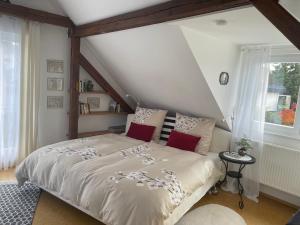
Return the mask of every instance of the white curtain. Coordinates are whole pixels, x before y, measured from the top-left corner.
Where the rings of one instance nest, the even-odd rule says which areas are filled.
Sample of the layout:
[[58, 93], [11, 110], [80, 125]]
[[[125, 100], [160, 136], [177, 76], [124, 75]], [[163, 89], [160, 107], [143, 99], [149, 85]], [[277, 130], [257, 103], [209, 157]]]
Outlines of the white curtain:
[[[259, 194], [260, 168], [260, 160], [263, 149], [264, 126], [265, 116], [265, 108], [269, 73], [270, 51], [270, 47], [243, 47], [241, 51], [239, 79], [239, 85], [238, 96], [235, 108], [233, 127], [232, 149], [238, 150], [235, 143], [243, 137], [250, 139], [252, 141], [253, 149], [248, 152], [255, 157], [257, 161], [256, 164], [246, 166], [243, 172], [242, 182], [245, 190], [245, 194], [247, 197], [256, 201]], [[225, 188], [230, 190], [236, 193], [236, 181], [230, 178]]]
[[22, 66], [21, 89], [21, 104], [20, 109], [21, 113], [20, 120], [20, 129], [19, 156], [19, 160], [22, 160], [33, 151], [36, 149], [38, 132], [38, 118], [39, 98], [40, 76], [40, 24], [36, 22], [30, 21], [25, 24], [23, 35], [22, 46]]
[[18, 156], [19, 148], [19, 133], [20, 111], [20, 88], [21, 66], [21, 52], [22, 30], [22, 23], [19, 19], [3, 15], [0, 15], [0, 169], [6, 169], [15, 165]]
[[31, 151], [35, 150], [36, 145], [37, 133], [39, 87], [40, 44], [40, 25], [35, 22], [26, 22], [20, 19], [4, 15], [0, 15], [0, 170], [15, 166], [18, 162], [28, 155]]

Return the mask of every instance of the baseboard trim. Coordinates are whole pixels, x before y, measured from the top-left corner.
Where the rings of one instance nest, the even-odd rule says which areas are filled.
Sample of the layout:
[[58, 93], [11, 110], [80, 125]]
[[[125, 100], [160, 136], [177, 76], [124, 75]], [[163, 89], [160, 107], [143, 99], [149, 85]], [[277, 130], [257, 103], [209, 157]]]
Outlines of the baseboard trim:
[[266, 185], [262, 184], [261, 183], [260, 190], [261, 188], [260, 195], [267, 197], [267, 198], [275, 200], [283, 204], [296, 209], [299, 209], [300, 205], [300, 197], [295, 196], [285, 192], [278, 190]]

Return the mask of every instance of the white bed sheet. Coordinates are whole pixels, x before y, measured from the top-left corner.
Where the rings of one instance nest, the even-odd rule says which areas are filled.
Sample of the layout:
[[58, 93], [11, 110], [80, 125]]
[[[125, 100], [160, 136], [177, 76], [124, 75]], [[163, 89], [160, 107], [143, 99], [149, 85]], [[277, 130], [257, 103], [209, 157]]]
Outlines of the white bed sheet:
[[[216, 166], [213, 172], [211, 177], [208, 179], [206, 183], [196, 190], [193, 194], [188, 197], [175, 209], [170, 217], [166, 220], [166, 224], [169, 225], [173, 225], [180, 220], [182, 216], [188, 212], [196, 203], [200, 201], [203, 196], [222, 178], [223, 174], [221, 168], [221, 163], [217, 153], [215, 153], [209, 152], [207, 156], [206, 157], [210, 158], [215, 164]], [[65, 202], [69, 204], [83, 212], [98, 220], [99, 219], [95, 217], [86, 210], [83, 208], [79, 207], [71, 202], [64, 199], [59, 196], [58, 193], [48, 190], [44, 187], [41, 187], [43, 190], [51, 194]]]
[[206, 157], [210, 158], [215, 164], [216, 166], [211, 177], [208, 179], [206, 183], [196, 190], [193, 194], [188, 197], [174, 210], [172, 214], [166, 222], [166, 224], [171, 225], [173, 225], [180, 220], [182, 216], [190, 210], [196, 203], [200, 201], [203, 196], [224, 176], [224, 173], [220, 172], [222, 171], [221, 162], [219, 158], [218, 153], [209, 152], [207, 156]]

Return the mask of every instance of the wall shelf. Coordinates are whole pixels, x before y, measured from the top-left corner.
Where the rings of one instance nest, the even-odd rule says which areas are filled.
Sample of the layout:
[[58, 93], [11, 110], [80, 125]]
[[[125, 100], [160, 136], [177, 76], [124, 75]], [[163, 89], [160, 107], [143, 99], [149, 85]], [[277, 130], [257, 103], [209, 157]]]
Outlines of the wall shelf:
[[125, 112], [118, 112], [102, 111], [94, 111], [96, 112], [91, 112], [87, 114], [80, 114], [80, 116], [92, 116], [107, 115], [126, 115], [129, 113]]

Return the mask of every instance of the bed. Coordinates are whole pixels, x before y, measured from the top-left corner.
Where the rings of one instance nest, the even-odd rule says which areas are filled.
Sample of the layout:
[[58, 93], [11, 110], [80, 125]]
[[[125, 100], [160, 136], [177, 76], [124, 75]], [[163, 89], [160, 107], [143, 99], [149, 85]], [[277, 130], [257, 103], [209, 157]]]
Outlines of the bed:
[[[217, 152], [226, 149], [229, 143], [229, 133], [220, 129], [216, 128], [214, 134], [210, 152], [205, 156], [191, 152], [184, 151], [166, 146], [162, 143], [158, 144], [153, 142], [148, 143], [130, 138], [123, 135], [109, 134], [62, 142], [40, 148], [27, 157], [18, 167], [16, 174], [19, 186], [27, 180], [107, 225], [173, 225], [196, 203], [203, 197], [206, 193], [222, 176]], [[169, 118], [167, 118], [163, 128], [161, 139], [164, 140], [168, 134], [168, 130], [172, 129]], [[133, 115], [128, 115], [129, 124]]]

